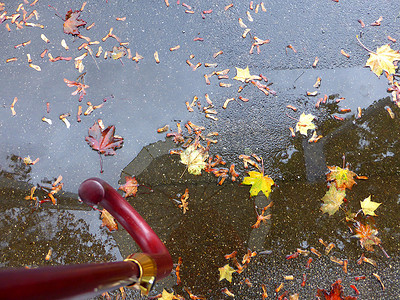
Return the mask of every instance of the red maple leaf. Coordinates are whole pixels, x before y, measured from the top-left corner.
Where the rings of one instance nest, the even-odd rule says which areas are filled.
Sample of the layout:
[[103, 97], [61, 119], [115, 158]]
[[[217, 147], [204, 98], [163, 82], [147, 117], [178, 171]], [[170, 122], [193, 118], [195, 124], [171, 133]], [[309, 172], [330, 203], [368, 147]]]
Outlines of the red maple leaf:
[[89, 128], [89, 136], [85, 137], [85, 139], [88, 143], [92, 149], [98, 151], [100, 156], [101, 174], [103, 171], [101, 158], [101, 154], [108, 156], [116, 154], [115, 150], [122, 147], [123, 142], [123, 138], [119, 136], [114, 135], [115, 133], [115, 125], [109, 126], [105, 129], [104, 124], [103, 126], [102, 120], [98, 119], [93, 126]]
[[126, 198], [130, 196], [135, 196], [137, 192], [139, 184], [138, 183], [135, 177], [125, 176], [126, 183], [120, 186], [119, 189], [120, 190], [124, 191], [125, 193], [124, 197]]
[[329, 294], [325, 289], [318, 289], [317, 293], [317, 297], [322, 300], [324, 299], [327, 300], [356, 300], [357, 298], [358, 297], [347, 296], [343, 296], [343, 288], [341, 284], [341, 279], [339, 279], [335, 282], [331, 286]]
[[75, 35], [79, 35], [80, 33], [78, 29], [78, 27], [85, 26], [87, 23], [81, 19], [78, 19], [80, 15], [81, 11], [79, 10], [75, 11], [69, 10], [66, 15], [65, 17], [65, 21], [63, 25], [64, 31], [64, 33], [69, 34]]

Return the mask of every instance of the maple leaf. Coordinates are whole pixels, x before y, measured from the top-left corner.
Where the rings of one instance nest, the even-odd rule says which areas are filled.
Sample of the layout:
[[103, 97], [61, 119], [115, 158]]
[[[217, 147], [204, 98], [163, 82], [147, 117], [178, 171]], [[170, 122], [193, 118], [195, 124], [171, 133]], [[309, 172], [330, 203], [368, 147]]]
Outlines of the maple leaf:
[[383, 71], [387, 71], [390, 74], [395, 74], [396, 68], [393, 63], [395, 61], [400, 60], [400, 53], [390, 48], [389, 43], [378, 48], [377, 49], [376, 53], [370, 51], [370, 56], [365, 66], [369, 66], [374, 73], [375, 73], [379, 78]]
[[126, 198], [132, 196], [136, 196], [136, 195], [138, 188], [139, 185], [135, 177], [126, 176], [125, 179], [125, 184], [121, 185], [119, 188], [119, 190], [121, 190], [125, 192], [125, 193], [124, 197]]
[[126, 51], [124, 47], [118, 47], [114, 46], [113, 49], [114, 50], [110, 53], [112, 58], [112, 59], [116, 60], [121, 58], [126, 55], [127, 52]]
[[253, 171], [248, 171], [249, 177], [245, 177], [242, 182], [242, 184], [248, 185], [252, 185], [251, 189], [250, 190], [250, 197], [257, 196], [260, 191], [262, 191], [268, 199], [268, 197], [271, 191], [271, 187], [274, 185], [274, 181], [267, 175], [264, 176], [264, 174], [259, 172]]
[[352, 237], [356, 237], [360, 239], [360, 243], [361, 247], [366, 249], [368, 251], [374, 251], [373, 246], [374, 245], [378, 245], [382, 242], [381, 241], [376, 235], [378, 234], [378, 230], [375, 227], [372, 219], [367, 219], [367, 222], [370, 221], [370, 224], [366, 223], [366, 224], [361, 223], [360, 221], [356, 221], [353, 225], [354, 227], [354, 231], [356, 234]]
[[174, 295], [173, 291], [172, 293], [170, 293], [164, 289], [163, 288], [163, 293], [162, 291], [161, 298], [159, 299], [166, 300], [170, 300], [174, 299]]
[[197, 175], [201, 175], [201, 171], [206, 168], [207, 165], [205, 161], [208, 157], [208, 152], [207, 152], [203, 149], [196, 149], [195, 145], [192, 144], [184, 151], [180, 154], [181, 162], [182, 163], [188, 166], [188, 171], [190, 174]]
[[306, 136], [307, 136], [307, 132], [308, 130], [312, 130], [316, 128], [315, 124], [312, 123], [312, 122], [315, 118], [316, 117], [311, 114], [307, 114], [307, 115], [303, 112], [300, 116], [298, 123], [296, 125], [296, 132], [298, 131], [302, 134]]
[[123, 142], [123, 138], [119, 136], [114, 135], [115, 131], [115, 126], [110, 126], [105, 129], [102, 120], [98, 119], [93, 126], [89, 128], [89, 136], [85, 137], [85, 139], [88, 143], [92, 149], [98, 151], [100, 158], [100, 173], [103, 173], [102, 158], [101, 154], [108, 155], [116, 155], [115, 149], [122, 147]]
[[122, 147], [123, 142], [123, 138], [119, 136], [114, 136], [115, 130], [115, 125], [109, 126], [105, 129], [99, 124], [102, 124], [101, 120], [97, 120], [93, 126], [89, 128], [89, 136], [85, 138], [85, 139], [92, 148], [97, 151], [101, 154], [108, 155], [116, 155], [115, 149]]
[[344, 190], [338, 190], [335, 185], [331, 185], [329, 190], [326, 193], [322, 199], [323, 203], [320, 209], [324, 213], [328, 213], [330, 216], [334, 214], [339, 208], [343, 202], [344, 199], [346, 194]]
[[360, 202], [363, 213], [366, 215], [376, 216], [375, 211], [381, 204], [382, 203], [379, 203], [371, 201], [371, 196], [369, 196], [369, 197]]
[[220, 267], [219, 269], [220, 275], [219, 281], [226, 279], [227, 281], [232, 282], [232, 273], [234, 273], [237, 271], [228, 265], [230, 264], [226, 264], [224, 267]]
[[102, 227], [106, 226], [110, 231], [116, 230], [118, 229], [118, 225], [115, 220], [114, 217], [106, 210], [104, 209], [100, 212], [102, 212], [101, 216], [102, 222], [101, 228]]
[[79, 10], [73, 12], [71, 8], [67, 13], [65, 17], [65, 21], [63, 25], [64, 31], [64, 33], [69, 34], [75, 35], [79, 35], [80, 33], [78, 29], [78, 27], [85, 26], [86, 22], [81, 19], [78, 19], [80, 15], [81, 11]]
[[255, 78], [259, 78], [259, 77], [254, 75], [250, 75], [249, 69], [247, 65], [246, 69], [242, 69], [237, 67], [235, 67], [237, 71], [237, 75], [232, 79], [240, 81], [242, 82], [245, 82], [251, 80]]
[[317, 293], [317, 297], [322, 300], [322, 299], [329, 300], [354, 300], [358, 299], [356, 297], [348, 296], [343, 296], [343, 288], [341, 284], [341, 280], [339, 278], [336, 282], [331, 285], [331, 286], [329, 294], [325, 289], [318, 289]]
[[356, 182], [354, 180], [355, 175], [357, 178], [357, 174], [351, 171], [347, 168], [342, 169], [342, 168], [335, 166], [331, 166], [333, 167], [327, 166], [330, 171], [327, 175], [327, 181], [329, 182], [333, 182], [337, 189], [347, 189], [345, 188], [351, 189], [352, 187]]

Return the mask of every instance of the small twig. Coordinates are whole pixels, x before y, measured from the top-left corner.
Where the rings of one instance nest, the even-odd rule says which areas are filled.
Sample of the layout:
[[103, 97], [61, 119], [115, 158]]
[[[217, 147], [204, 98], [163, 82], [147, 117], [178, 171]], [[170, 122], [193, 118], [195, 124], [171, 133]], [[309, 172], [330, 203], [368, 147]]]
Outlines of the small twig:
[[57, 10], [57, 9], [50, 5], [47, 5], [52, 8], [56, 11], [56, 16], [57, 16], [63, 20], [65, 23], [65, 19], [60, 16]]

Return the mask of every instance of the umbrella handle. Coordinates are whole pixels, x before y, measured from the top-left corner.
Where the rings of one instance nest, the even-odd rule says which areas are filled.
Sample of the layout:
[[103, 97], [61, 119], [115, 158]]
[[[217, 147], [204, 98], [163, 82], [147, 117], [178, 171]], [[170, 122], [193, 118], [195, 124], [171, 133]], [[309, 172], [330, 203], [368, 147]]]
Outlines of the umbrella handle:
[[107, 291], [113, 290], [123, 286], [130, 286], [141, 290], [142, 294], [148, 294], [155, 282], [169, 275], [173, 267], [172, 259], [166, 247], [146, 222], [119, 193], [106, 182], [98, 178], [90, 178], [82, 183], [79, 189], [79, 197], [86, 203], [90, 205], [101, 205], [119, 221], [141, 248], [143, 252], [130, 255], [125, 261], [95, 264], [43, 267], [32, 269], [11, 269], [0, 271], [0, 299], [60, 299], [81, 296], [92, 297]]
[[[173, 264], [172, 259], [167, 249], [163, 243], [151, 228], [135, 209], [110, 185], [102, 179], [96, 178], [90, 178], [83, 182], [79, 188], [79, 195], [82, 201], [90, 205], [100, 205], [113, 215], [118, 221], [127, 231], [137, 243], [144, 253], [131, 255], [126, 259], [136, 262], [144, 273], [154, 273], [155, 279], [159, 280], [169, 275], [172, 269]], [[150, 268], [151, 262], [154, 261], [154, 266]]]

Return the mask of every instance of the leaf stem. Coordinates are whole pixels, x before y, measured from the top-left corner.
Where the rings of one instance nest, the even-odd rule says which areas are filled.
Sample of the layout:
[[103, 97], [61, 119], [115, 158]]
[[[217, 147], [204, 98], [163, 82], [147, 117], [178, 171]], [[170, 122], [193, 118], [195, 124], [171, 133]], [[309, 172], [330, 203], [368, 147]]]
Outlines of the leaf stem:
[[298, 122], [299, 122], [299, 120], [293, 117], [291, 117], [287, 112], [286, 114], [287, 116], [292, 119]]
[[362, 47], [363, 48], [367, 51], [376, 55], [378, 54], [373, 51], [367, 48], [359, 39], [358, 35], [356, 35], [356, 38], [359, 43]]
[[66, 20], [60, 16], [56, 8], [55, 8], [51, 5], [47, 5], [52, 8], [56, 11], [56, 16], [57, 16], [63, 20], [65, 23]]
[[100, 163], [100, 169], [101, 167], [100, 173], [103, 173], [104, 172], [103, 167], [103, 162], [102, 157], [100, 152], [97, 153], [99, 153]]

